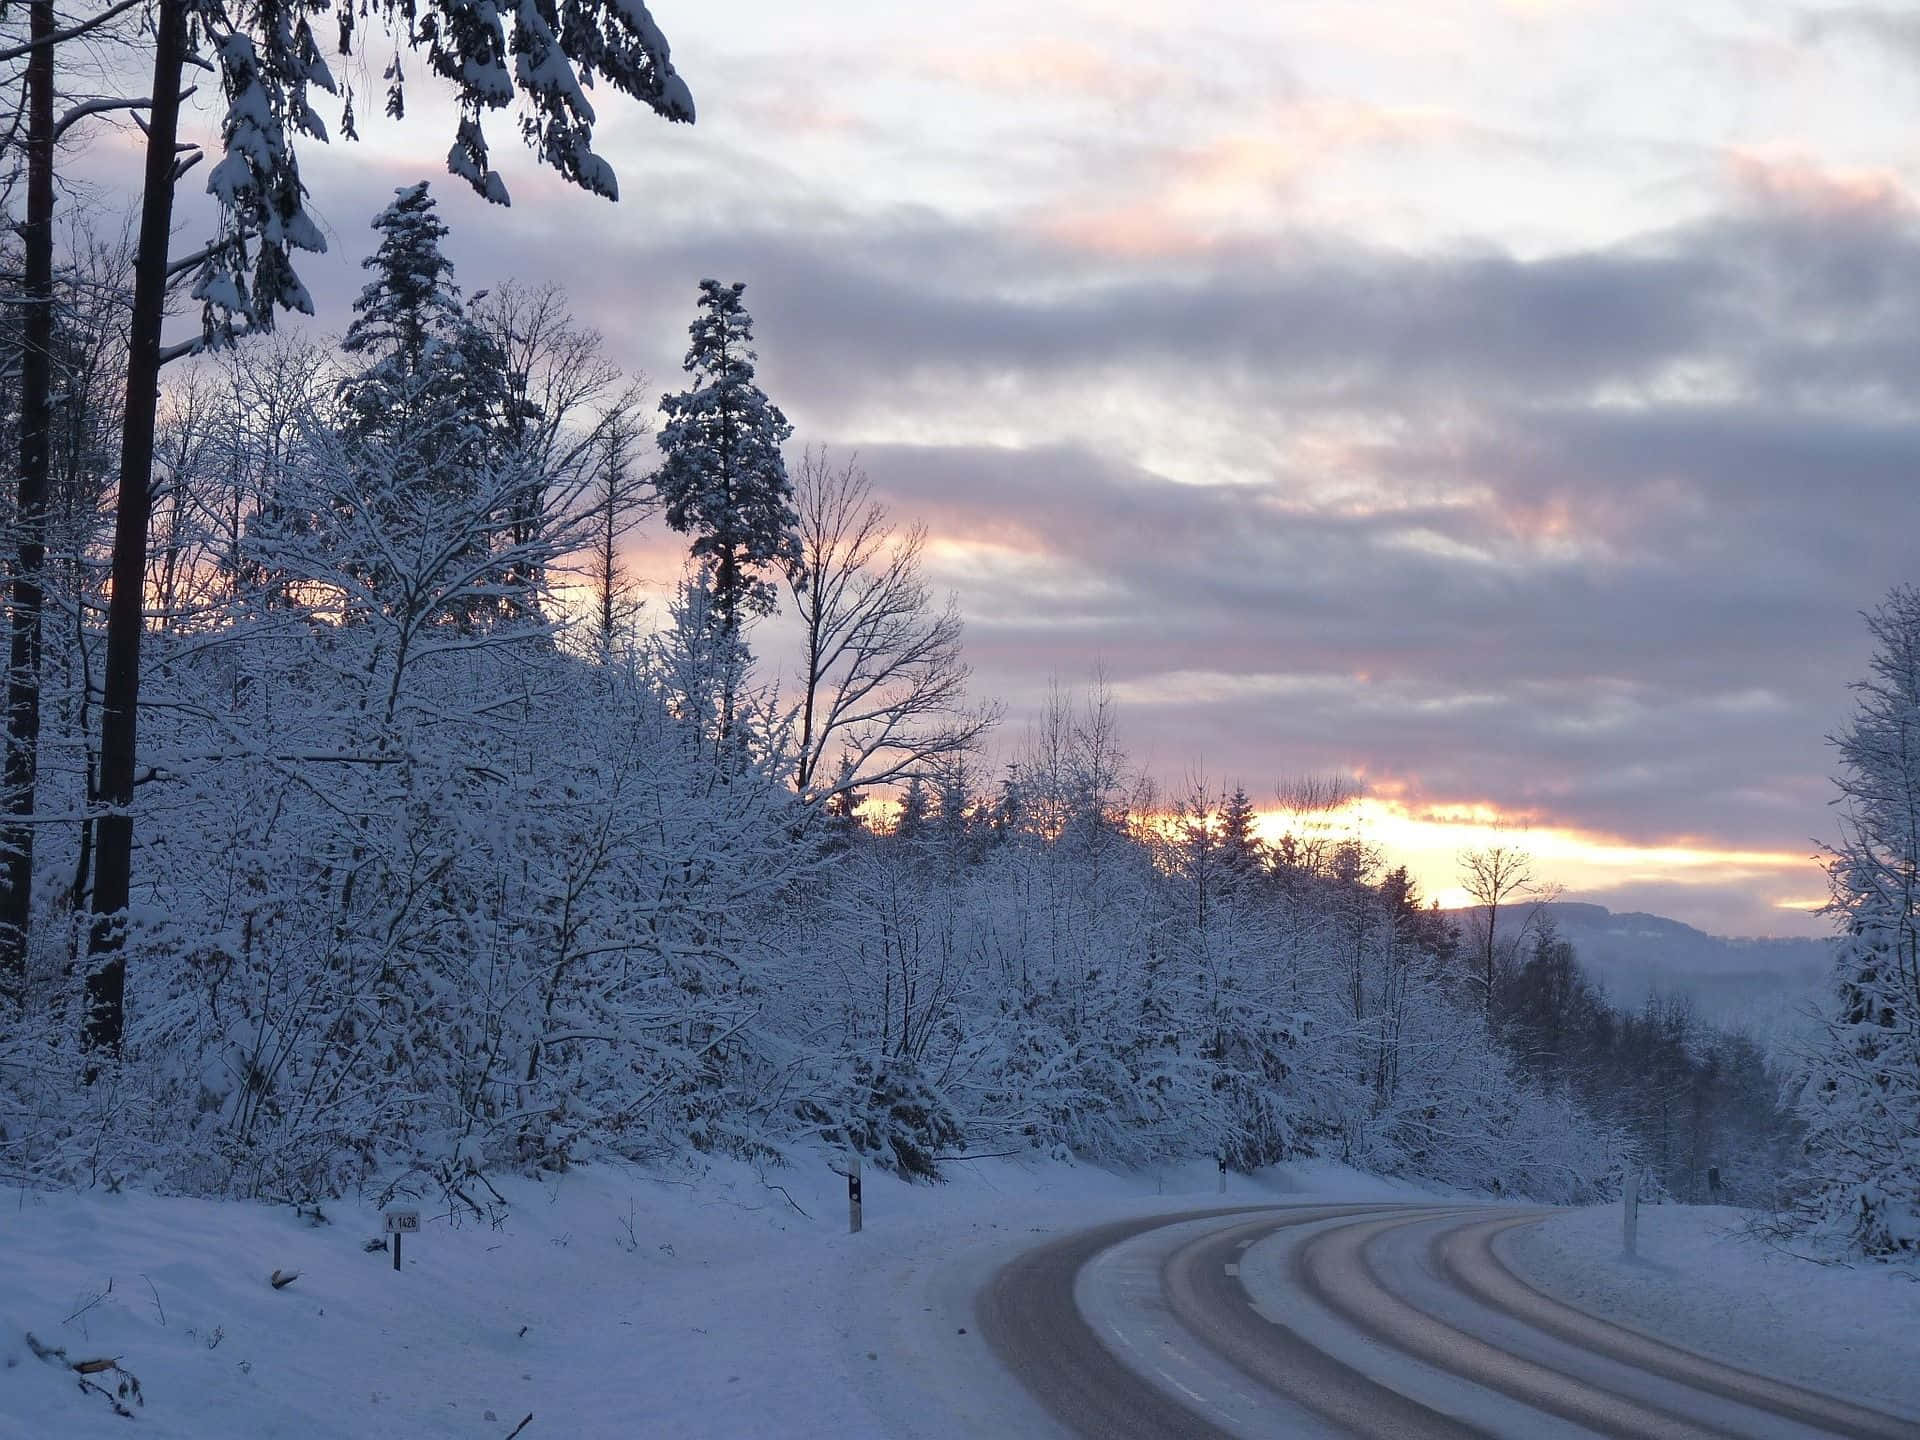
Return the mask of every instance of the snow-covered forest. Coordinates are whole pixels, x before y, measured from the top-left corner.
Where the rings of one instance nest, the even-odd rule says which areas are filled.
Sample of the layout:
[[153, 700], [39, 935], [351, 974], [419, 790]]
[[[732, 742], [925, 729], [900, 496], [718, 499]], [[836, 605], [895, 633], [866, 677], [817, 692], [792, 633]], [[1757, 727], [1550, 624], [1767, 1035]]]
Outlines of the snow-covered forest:
[[[742, 289], [710, 282], [698, 297], [685, 390], [668, 398], [666, 426], [557, 295], [502, 287], [463, 305], [428, 188], [411, 186], [377, 219], [366, 287], [338, 346], [259, 341], [201, 362], [168, 389], [159, 433], [122, 1030], [88, 983], [100, 624], [113, 439], [111, 313], [64, 321], [62, 358], [80, 387], [56, 441], [30, 926], [6, 1026], [6, 1173], [62, 1185], [134, 1178], [171, 1189], [303, 1199], [413, 1178], [471, 1194], [486, 1171], [712, 1150], [775, 1159], [851, 1144], [878, 1164], [930, 1179], [963, 1154], [1038, 1149], [1131, 1167], [1212, 1154], [1244, 1169], [1307, 1153], [1468, 1188], [1587, 1199], [1644, 1159], [1676, 1194], [1701, 1195], [1710, 1166], [1736, 1194], [1770, 1201], [1788, 1156], [1767, 1056], [1669, 1006], [1616, 1015], [1583, 980], [1571, 949], [1510, 904], [1492, 933], [1461, 934], [1337, 817], [1338, 787], [1301, 785], [1281, 843], [1263, 843], [1245, 790], [1159, 795], [1126, 765], [1122, 717], [1098, 686], [1062, 692], [989, 771], [991, 710], [966, 695], [958, 615], [920, 579], [917, 531], [884, 513], [858, 469], [809, 453], [787, 473], [785, 419], [756, 385]], [[622, 541], [640, 525], [686, 533], [690, 566], [662, 615], [636, 605]], [[807, 636], [795, 667], [756, 660], [754, 625], [782, 599]]]
[[[271, 330], [274, 310], [309, 308], [289, 254], [314, 247], [289, 137], [325, 133], [306, 98], [332, 81], [305, 21], [232, 27], [167, 0], [155, 48], [213, 53], [230, 106], [212, 182], [224, 229], [204, 251], [170, 262], [152, 247], [69, 221], [52, 250], [50, 130], [31, 148], [26, 223], [10, 234], [4, 411], [22, 446], [11, 534], [6, 914], [0, 918], [0, 1177], [32, 1185], [120, 1185], [303, 1201], [356, 1190], [433, 1189], [484, 1210], [492, 1173], [716, 1153], [779, 1164], [852, 1146], [874, 1164], [930, 1181], [971, 1155], [1038, 1152], [1131, 1168], [1213, 1156], [1240, 1170], [1307, 1155], [1462, 1189], [1572, 1202], [1605, 1197], [1643, 1166], [1667, 1194], [1790, 1211], [1880, 1255], [1920, 1246], [1920, 977], [1915, 960], [1920, 610], [1905, 592], [1875, 618], [1884, 665], [1840, 751], [1849, 818], [1831, 870], [1846, 940], [1832, 1044], [1818, 1057], [1777, 1056], [1667, 1000], [1620, 1012], [1482, 853], [1489, 906], [1456, 928], [1340, 813], [1341, 783], [1305, 779], [1276, 801], [1287, 822], [1269, 843], [1244, 787], [1157, 788], [1127, 763], [1124, 716], [1097, 679], [1012, 722], [969, 687], [960, 613], [926, 582], [915, 517], [890, 515], [857, 464], [810, 446], [758, 385], [748, 292], [713, 279], [691, 296], [686, 373], [660, 392], [619, 368], [564, 295], [495, 277], [463, 297], [428, 186], [406, 186], [373, 222], [364, 289], [336, 343]], [[476, 69], [449, 50], [434, 63], [478, 107], [521, 88], [541, 159], [586, 189], [616, 194], [574, 66], [682, 121], [693, 106], [643, 5], [612, 5], [591, 37], [550, 35]], [[461, 120], [450, 165], [486, 196], [505, 198], [474, 113]], [[158, 343], [168, 280], [190, 290], [205, 327], [175, 348]], [[639, 533], [677, 537], [684, 573], [630, 574]], [[170, 187], [183, 173], [169, 148], [148, 169]]]

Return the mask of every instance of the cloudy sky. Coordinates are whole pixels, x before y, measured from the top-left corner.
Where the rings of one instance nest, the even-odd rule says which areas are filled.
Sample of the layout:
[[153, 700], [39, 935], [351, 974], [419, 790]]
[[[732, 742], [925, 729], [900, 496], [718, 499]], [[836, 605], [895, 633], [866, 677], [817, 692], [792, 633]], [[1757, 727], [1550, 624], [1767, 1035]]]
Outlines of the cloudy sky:
[[1910, 391], [1920, 354], [1920, 22], [1900, 8], [1742, 0], [1397, 0], [1393, 3], [885, 3], [653, 0], [701, 112], [696, 128], [670, 127], [608, 96], [600, 136], [624, 194], [611, 206], [540, 174], [502, 119], [493, 138], [515, 205], [491, 210], [442, 174], [447, 122], [418, 84], [404, 125], [363, 118], [364, 142], [309, 152], [304, 165], [336, 253], [304, 267], [327, 329], [343, 327], [370, 216], [395, 185], [436, 176], [463, 283], [560, 281], [625, 362], [674, 389], [698, 279], [746, 280], [768, 388], [805, 441], [858, 455], [899, 514], [930, 525], [936, 582], [960, 595], [978, 690], [1008, 702], [1010, 740], [1050, 681], [1106, 672], [1131, 755], [1171, 787], [1198, 773], [1267, 798], [1282, 778], [1339, 769], [1365, 778], [1370, 828], [1445, 897], [1457, 849], [1509, 823], [1572, 897], [1661, 912], [1725, 933], [1818, 933], [1823, 880], [1807, 856], [1833, 830], [1826, 744], [1868, 659], [1859, 614], [1915, 566], [1920, 415]]

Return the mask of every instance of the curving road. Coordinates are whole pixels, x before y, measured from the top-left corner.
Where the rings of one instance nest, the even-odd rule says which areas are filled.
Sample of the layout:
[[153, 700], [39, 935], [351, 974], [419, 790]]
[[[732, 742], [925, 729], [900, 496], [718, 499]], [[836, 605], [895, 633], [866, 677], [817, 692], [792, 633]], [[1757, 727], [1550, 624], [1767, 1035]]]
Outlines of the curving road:
[[1725, 1365], [1580, 1312], [1534, 1289], [1505, 1266], [1496, 1248], [1502, 1232], [1537, 1222], [1546, 1212], [1508, 1208], [1383, 1205], [1234, 1208], [1133, 1220], [1096, 1227], [1028, 1252], [1001, 1269], [976, 1301], [978, 1325], [999, 1358], [1069, 1431], [1104, 1440], [1165, 1440], [1169, 1437], [1380, 1437], [1384, 1440], [1556, 1440], [1600, 1436], [1636, 1440], [1818, 1440], [1920, 1440], [1920, 1417], [1900, 1418]]

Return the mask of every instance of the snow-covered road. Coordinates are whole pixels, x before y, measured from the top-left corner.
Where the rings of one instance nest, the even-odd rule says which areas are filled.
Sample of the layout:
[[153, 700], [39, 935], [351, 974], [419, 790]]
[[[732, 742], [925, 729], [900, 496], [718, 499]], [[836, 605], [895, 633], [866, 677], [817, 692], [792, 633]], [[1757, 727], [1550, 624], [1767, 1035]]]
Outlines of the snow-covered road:
[[1058, 1420], [1075, 1433], [1102, 1437], [1359, 1435], [1429, 1440], [1504, 1435], [1526, 1440], [1595, 1435], [1650, 1440], [1808, 1440], [1822, 1436], [1909, 1440], [1920, 1435], [1920, 1411], [1892, 1414], [1746, 1371], [1584, 1313], [1545, 1295], [1515, 1274], [1501, 1254], [1504, 1236], [1540, 1221], [1542, 1212], [1505, 1207], [1300, 1206], [1138, 1218], [1099, 1226], [1030, 1250], [1001, 1269], [980, 1295], [977, 1312], [989, 1345]]
[[[618, 1440], [661, 1434], [692, 1440], [1064, 1440], [1072, 1434], [1497, 1434], [1549, 1440], [1603, 1433], [1802, 1437], [1838, 1433], [1920, 1436], [1920, 1289], [1895, 1268], [1809, 1264], [1744, 1236], [1747, 1213], [1703, 1205], [1643, 1208], [1637, 1261], [1620, 1256], [1618, 1208], [1541, 1212], [1490, 1206], [1307, 1161], [1220, 1182], [1211, 1162], [1129, 1177], [1047, 1161], [980, 1160], [937, 1188], [869, 1175], [864, 1232], [847, 1235], [845, 1180], [820, 1164], [769, 1170], [717, 1159], [695, 1173], [591, 1166], [542, 1181], [500, 1177], [511, 1206], [495, 1225], [430, 1208], [396, 1275], [371, 1203], [327, 1202], [325, 1222], [290, 1207], [126, 1193], [10, 1191], [0, 1198], [0, 1440], [498, 1440], [532, 1414], [519, 1439]], [[111, 1356], [143, 1384], [133, 1423], [30, 1346], [27, 1335], [77, 1361]], [[1887, 1424], [1703, 1362], [1841, 1396], [1904, 1417]]]

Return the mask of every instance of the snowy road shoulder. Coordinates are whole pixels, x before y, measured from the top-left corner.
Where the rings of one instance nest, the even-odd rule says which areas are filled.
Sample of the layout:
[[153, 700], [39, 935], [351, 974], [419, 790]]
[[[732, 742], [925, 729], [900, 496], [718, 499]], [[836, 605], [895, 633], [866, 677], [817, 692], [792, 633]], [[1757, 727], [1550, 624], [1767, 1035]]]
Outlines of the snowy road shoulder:
[[[142, 1435], [197, 1440], [498, 1440], [530, 1413], [522, 1439], [618, 1440], [640, 1433], [747, 1440], [808, 1434], [936, 1440], [979, 1433], [1047, 1435], [1043, 1414], [988, 1353], [973, 1324], [973, 1296], [1000, 1265], [1024, 1248], [1104, 1219], [1220, 1204], [1211, 1165], [1162, 1177], [1118, 1177], [1088, 1166], [996, 1161], [956, 1167], [951, 1183], [930, 1187], [868, 1175], [865, 1232], [847, 1235], [845, 1182], [818, 1164], [765, 1172], [717, 1161], [702, 1174], [655, 1177], [615, 1167], [585, 1167], [551, 1182], [498, 1181], [513, 1207], [502, 1225], [454, 1224], [428, 1203], [396, 1276], [388, 1252], [363, 1248], [382, 1228], [372, 1206], [326, 1202], [327, 1223], [314, 1225], [283, 1206], [100, 1193], [4, 1192], [0, 1214], [0, 1440]], [[1302, 1167], [1234, 1183], [1229, 1203], [1263, 1203], [1334, 1187], [1369, 1197], [1406, 1197], [1407, 1189], [1344, 1171]], [[117, 1357], [145, 1391], [136, 1431], [66, 1369], [31, 1353], [26, 1334], [77, 1359]], [[284, 1290], [269, 1285], [273, 1270], [299, 1272]]]
[[1913, 1271], [1814, 1264], [1744, 1235], [1748, 1212], [1723, 1207], [1665, 1205], [1640, 1208], [1637, 1259], [1623, 1255], [1619, 1207], [1603, 1206], [1563, 1213], [1504, 1235], [1495, 1247], [1518, 1276], [1569, 1305], [1728, 1364], [1920, 1419], [1920, 1286]]

